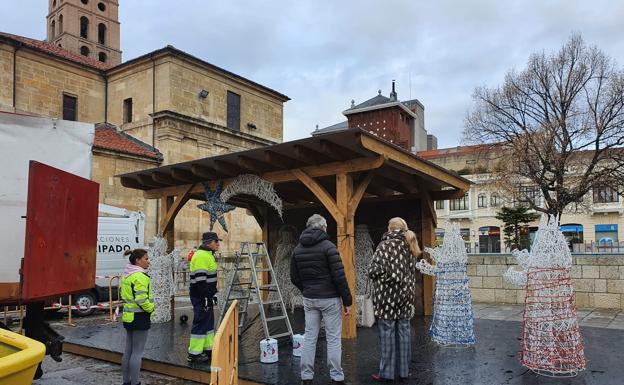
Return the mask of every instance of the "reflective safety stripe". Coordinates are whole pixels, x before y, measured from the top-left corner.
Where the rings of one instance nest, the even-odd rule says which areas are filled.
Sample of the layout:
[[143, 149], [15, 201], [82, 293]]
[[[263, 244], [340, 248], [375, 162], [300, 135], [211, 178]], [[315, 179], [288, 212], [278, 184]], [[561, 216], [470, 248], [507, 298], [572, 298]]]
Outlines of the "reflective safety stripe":
[[212, 273], [208, 270], [204, 269], [198, 269], [194, 271], [193, 272], [192, 274], [206, 273], [207, 274]]
[[143, 309], [139, 308], [128, 308], [124, 307], [123, 311], [126, 312], [135, 313], [146, 312]]
[[207, 336], [206, 335], [192, 334], [191, 333], [190, 338], [203, 339]]
[[135, 297], [142, 294], [148, 294], [148, 292], [146, 291], [136, 291], [135, 293]]
[[208, 282], [206, 283], [217, 282], [217, 278], [216, 277], [212, 278], [208, 278], [204, 276], [200, 276], [202, 277], [192, 278], [190, 281], [191, 284], [203, 281], [204, 281]]
[[136, 304], [140, 304], [139, 305], [149, 300], [147, 299], [149, 298], [144, 298], [136, 300]]

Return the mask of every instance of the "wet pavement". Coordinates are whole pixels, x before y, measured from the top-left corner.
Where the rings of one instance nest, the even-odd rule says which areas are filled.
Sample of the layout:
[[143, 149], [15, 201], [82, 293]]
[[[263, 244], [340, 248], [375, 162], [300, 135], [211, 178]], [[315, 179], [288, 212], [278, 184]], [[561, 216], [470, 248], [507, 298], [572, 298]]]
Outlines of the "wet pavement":
[[[475, 309], [477, 318], [475, 322], [476, 345], [468, 348], [455, 348], [441, 347], [431, 342], [428, 336], [428, 317], [416, 317], [413, 322], [411, 377], [404, 384], [425, 384], [440, 385], [463, 384], [507, 384], [511, 385], [558, 384], [595, 384], [606, 385], [624, 384], [624, 368], [621, 364], [624, 360], [624, 330], [602, 327], [583, 326], [581, 331], [585, 342], [585, 351], [588, 362], [586, 371], [572, 379], [553, 379], [536, 375], [521, 366], [519, 361], [521, 322], [483, 318], [488, 317], [521, 317], [522, 308], [513, 306], [476, 304]], [[260, 364], [259, 359], [259, 341], [262, 337], [261, 326], [257, 319], [243, 334], [240, 344], [239, 369], [240, 378], [267, 384], [299, 384], [299, 359], [293, 356], [288, 342], [281, 343], [279, 349], [280, 361], [274, 364]], [[354, 384], [371, 384], [370, 375], [377, 370], [379, 356], [376, 328], [358, 328], [358, 338], [354, 340], [343, 340], [343, 362], [347, 383]], [[145, 357], [186, 366], [185, 358], [190, 325], [181, 325], [178, 321], [154, 326], [150, 332]], [[69, 327], [63, 333], [69, 341], [120, 352], [123, 345], [124, 331], [120, 325]], [[317, 347], [315, 385], [329, 383], [325, 357], [325, 339], [321, 336]], [[303, 331], [303, 313], [297, 310], [292, 318], [294, 333]], [[581, 318], [589, 323], [595, 323], [601, 312], [589, 318], [593, 311]], [[599, 324], [608, 326], [618, 318], [615, 314], [608, 323], [601, 319]], [[188, 313], [188, 309], [179, 309], [177, 315]], [[116, 384], [112, 381], [101, 384]], [[159, 385], [167, 382], [152, 382]], [[175, 384], [192, 382], [170, 382]]]

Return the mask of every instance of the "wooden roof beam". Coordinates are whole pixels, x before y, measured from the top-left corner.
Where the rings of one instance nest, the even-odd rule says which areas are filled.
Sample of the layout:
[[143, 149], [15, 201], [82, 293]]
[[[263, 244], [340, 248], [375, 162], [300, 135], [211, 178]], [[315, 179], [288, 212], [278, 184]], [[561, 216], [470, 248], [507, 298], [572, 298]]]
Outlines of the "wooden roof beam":
[[350, 149], [330, 141], [325, 139], [320, 140], [321, 149], [322, 153], [326, 155], [334, 160], [343, 159], [349, 159], [361, 157], [361, 154], [355, 152]]
[[303, 163], [293, 158], [276, 152], [271, 150], [266, 150], [264, 153], [264, 161], [272, 166], [284, 169], [298, 168], [304, 165]]
[[311, 165], [315, 165], [325, 163], [329, 160], [332, 161], [336, 159], [327, 158], [327, 156], [309, 148], [299, 145], [294, 145], [294, 154], [297, 159], [302, 162]]
[[238, 166], [244, 169], [248, 170], [253, 173], [262, 173], [268, 170], [272, 169], [271, 165], [267, 164], [262, 161], [246, 156], [240, 155], [237, 160]]
[[359, 139], [362, 146], [368, 150], [378, 154], [386, 156], [388, 160], [412, 169], [421, 174], [425, 175], [429, 175], [447, 185], [452, 187], [467, 191], [470, 187], [470, 182], [464, 178], [450, 174], [449, 172], [440, 167], [404, 152], [395, 148], [391, 145], [387, 144], [363, 134], [359, 134]]
[[238, 175], [244, 173], [244, 170], [239, 167], [229, 163], [219, 160], [214, 160], [213, 163], [213, 168], [220, 173], [225, 175], [229, 177]]
[[[372, 170], [382, 167], [386, 163], [386, 158], [382, 155], [375, 157], [365, 157], [344, 161], [328, 163], [316, 166], [308, 166], [300, 168], [305, 172], [312, 177], [316, 177], [331, 176], [340, 173], [354, 173]], [[269, 172], [259, 175], [262, 178], [276, 184], [281, 183], [297, 181], [298, 179], [292, 172], [292, 170], [281, 170]], [[144, 196], [149, 199], [156, 199], [167, 195], [171, 195], [170, 190], [175, 190], [174, 187], [165, 187], [159, 188], [155, 188], [149, 189], [144, 192]], [[231, 182], [232, 178], [224, 179], [225, 185]], [[196, 186], [192, 192], [204, 191]]]
[[196, 181], [196, 177], [193, 174], [193, 173], [186, 170], [174, 167], [170, 169], [170, 174], [172, 178], [178, 181], [184, 182], [187, 183], [191, 183]]
[[142, 174], [138, 174], [137, 177], [140, 183], [145, 186], [153, 188], [156, 187], [161, 187], [164, 185], [160, 183], [155, 181], [150, 177], [152, 176]]
[[213, 180], [218, 179], [218, 175], [215, 171], [210, 168], [203, 165], [197, 164], [192, 164], [191, 167], [191, 172], [198, 178], [202, 180]]
[[178, 181], [174, 180], [171, 176], [163, 172], [152, 172], [151, 177], [155, 182], [163, 184], [172, 185], [177, 185]]
[[145, 189], [149, 186], [145, 186], [134, 178], [125, 177], [121, 177], [121, 182], [122, 186], [129, 188], [136, 189]]

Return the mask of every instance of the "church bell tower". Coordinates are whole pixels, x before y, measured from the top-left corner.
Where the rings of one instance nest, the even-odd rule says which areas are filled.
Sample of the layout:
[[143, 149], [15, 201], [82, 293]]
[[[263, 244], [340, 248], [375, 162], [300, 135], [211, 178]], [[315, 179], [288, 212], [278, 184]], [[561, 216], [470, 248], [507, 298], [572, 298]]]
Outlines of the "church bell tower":
[[65, 49], [96, 60], [113, 65], [121, 64], [120, 35], [120, 24], [118, 20], [118, 0], [49, 0], [49, 10], [47, 18], [47, 41]]

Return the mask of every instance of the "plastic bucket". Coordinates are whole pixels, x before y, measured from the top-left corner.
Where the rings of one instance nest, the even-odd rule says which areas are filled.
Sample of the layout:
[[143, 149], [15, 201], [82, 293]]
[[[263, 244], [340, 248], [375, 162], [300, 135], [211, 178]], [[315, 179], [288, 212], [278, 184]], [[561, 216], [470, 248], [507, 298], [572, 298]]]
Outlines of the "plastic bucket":
[[295, 334], [293, 335], [292, 344], [292, 350], [293, 356], [298, 357], [300, 357], [302, 352], [304, 341], [304, 335], [302, 334]]
[[45, 346], [41, 343], [37, 341], [7, 330], [0, 329], [0, 385], [31, 385], [35, 372], [39, 363], [43, 360], [45, 353]]
[[276, 339], [271, 338], [269, 339], [264, 339], [260, 341], [260, 349], [261, 353], [260, 362], [263, 363], [274, 363], [278, 361], [278, 347]]

